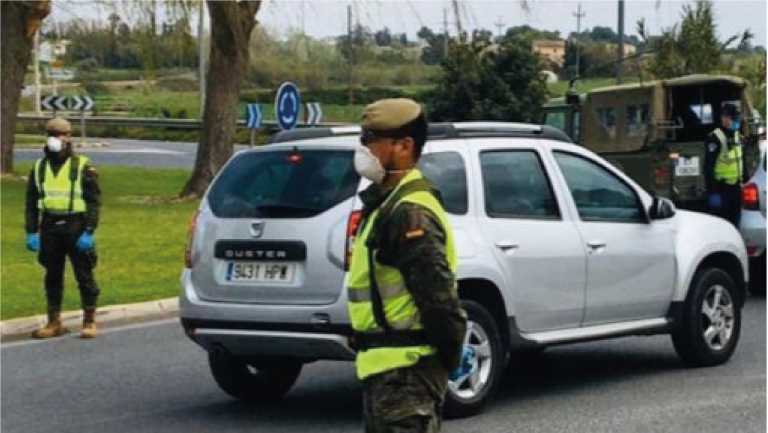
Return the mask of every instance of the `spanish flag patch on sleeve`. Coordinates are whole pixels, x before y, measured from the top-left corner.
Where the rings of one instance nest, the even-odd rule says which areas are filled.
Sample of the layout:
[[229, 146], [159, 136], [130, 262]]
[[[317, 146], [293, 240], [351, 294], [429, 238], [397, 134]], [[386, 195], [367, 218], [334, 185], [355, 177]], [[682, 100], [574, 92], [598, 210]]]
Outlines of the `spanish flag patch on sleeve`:
[[416, 230], [410, 231], [406, 233], [405, 237], [407, 238], [405, 239], [411, 239], [418, 238], [424, 236], [425, 233], [423, 229], [418, 229]]

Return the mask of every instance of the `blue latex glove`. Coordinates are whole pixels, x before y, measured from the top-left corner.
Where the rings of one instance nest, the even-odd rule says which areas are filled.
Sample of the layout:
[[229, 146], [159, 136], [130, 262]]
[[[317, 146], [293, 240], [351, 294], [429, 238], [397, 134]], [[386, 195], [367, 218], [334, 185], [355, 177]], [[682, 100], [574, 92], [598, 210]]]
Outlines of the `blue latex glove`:
[[708, 200], [709, 207], [712, 209], [718, 209], [722, 208], [722, 197], [720, 194], [714, 193], [709, 195]]
[[40, 241], [38, 233], [27, 233], [25, 242], [27, 250], [34, 252], [38, 252], [40, 249]]
[[95, 241], [93, 233], [86, 231], [78, 238], [76, 245], [77, 249], [81, 251], [81, 252], [85, 252], [93, 249]]
[[477, 369], [477, 361], [475, 357], [475, 351], [470, 345], [464, 345], [462, 352], [460, 364], [458, 368], [449, 374], [449, 378], [451, 381], [455, 381], [471, 374]]

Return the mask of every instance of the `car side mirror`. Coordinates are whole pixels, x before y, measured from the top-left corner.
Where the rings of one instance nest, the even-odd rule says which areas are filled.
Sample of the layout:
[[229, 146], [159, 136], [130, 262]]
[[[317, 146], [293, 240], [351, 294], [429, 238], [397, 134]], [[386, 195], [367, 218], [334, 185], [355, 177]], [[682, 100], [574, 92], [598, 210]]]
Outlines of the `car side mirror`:
[[672, 201], [667, 198], [659, 197], [654, 197], [653, 202], [649, 211], [649, 215], [652, 220], [660, 220], [672, 218], [676, 214], [676, 210], [675, 206]]

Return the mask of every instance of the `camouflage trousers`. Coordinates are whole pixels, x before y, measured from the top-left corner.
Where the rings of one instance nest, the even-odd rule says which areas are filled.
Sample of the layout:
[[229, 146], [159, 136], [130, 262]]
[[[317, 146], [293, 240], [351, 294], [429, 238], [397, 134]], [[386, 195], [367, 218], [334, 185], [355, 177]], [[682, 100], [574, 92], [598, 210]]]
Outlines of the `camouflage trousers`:
[[63, 297], [64, 286], [65, 260], [69, 257], [80, 292], [82, 305], [84, 307], [96, 306], [100, 291], [94, 277], [94, 272], [98, 259], [95, 249], [87, 252], [81, 252], [76, 247], [77, 240], [82, 234], [85, 228], [85, 219], [79, 215], [67, 217], [46, 216], [43, 217], [40, 232], [40, 239], [41, 243], [38, 258], [39, 263], [46, 269], [45, 278], [45, 290], [49, 308], [55, 306], [61, 306]]
[[431, 433], [439, 431], [441, 423], [441, 409], [447, 385], [447, 373], [440, 363], [434, 359], [425, 359], [415, 366], [393, 370], [372, 376], [363, 381], [363, 397], [364, 427], [366, 433]]

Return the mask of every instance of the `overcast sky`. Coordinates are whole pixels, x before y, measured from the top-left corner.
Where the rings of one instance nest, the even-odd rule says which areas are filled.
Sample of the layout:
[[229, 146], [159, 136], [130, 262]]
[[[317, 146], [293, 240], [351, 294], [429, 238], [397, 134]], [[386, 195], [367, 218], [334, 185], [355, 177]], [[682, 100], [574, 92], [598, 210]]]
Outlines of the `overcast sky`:
[[[275, 31], [285, 34], [291, 29], [304, 29], [309, 34], [316, 37], [337, 36], [346, 32], [347, 22], [347, 6], [352, 4], [353, 20], [375, 30], [388, 27], [395, 33], [407, 32], [411, 37], [424, 25], [439, 31], [443, 26], [443, 10], [448, 9], [449, 33], [456, 34], [455, 16], [448, 1], [426, 0], [360, 0], [346, 1], [324, 0], [267, 0], [258, 15], [260, 22]], [[502, 23], [503, 28], [526, 24], [543, 29], [560, 31], [563, 37], [576, 30], [577, 21], [574, 15], [580, 2], [585, 15], [581, 22], [582, 29], [605, 26], [617, 29], [617, 0], [530, 0], [530, 11], [523, 10], [520, 1], [510, 0], [463, 0], [459, 18], [464, 29], [485, 28], [497, 32], [497, 23]], [[714, 5], [718, 34], [721, 40], [749, 29], [756, 35], [753, 44], [766, 46], [766, 0], [739, 1], [733, 0], [715, 0]], [[625, 32], [636, 35], [636, 22], [644, 17], [650, 33], [655, 34], [679, 21], [682, 7], [687, 2], [667, 0], [626, 0]], [[53, 20], [63, 20], [84, 16], [106, 20], [109, 2], [65, 2], [66, 6], [57, 7], [58, 2], [54, 2]]]

